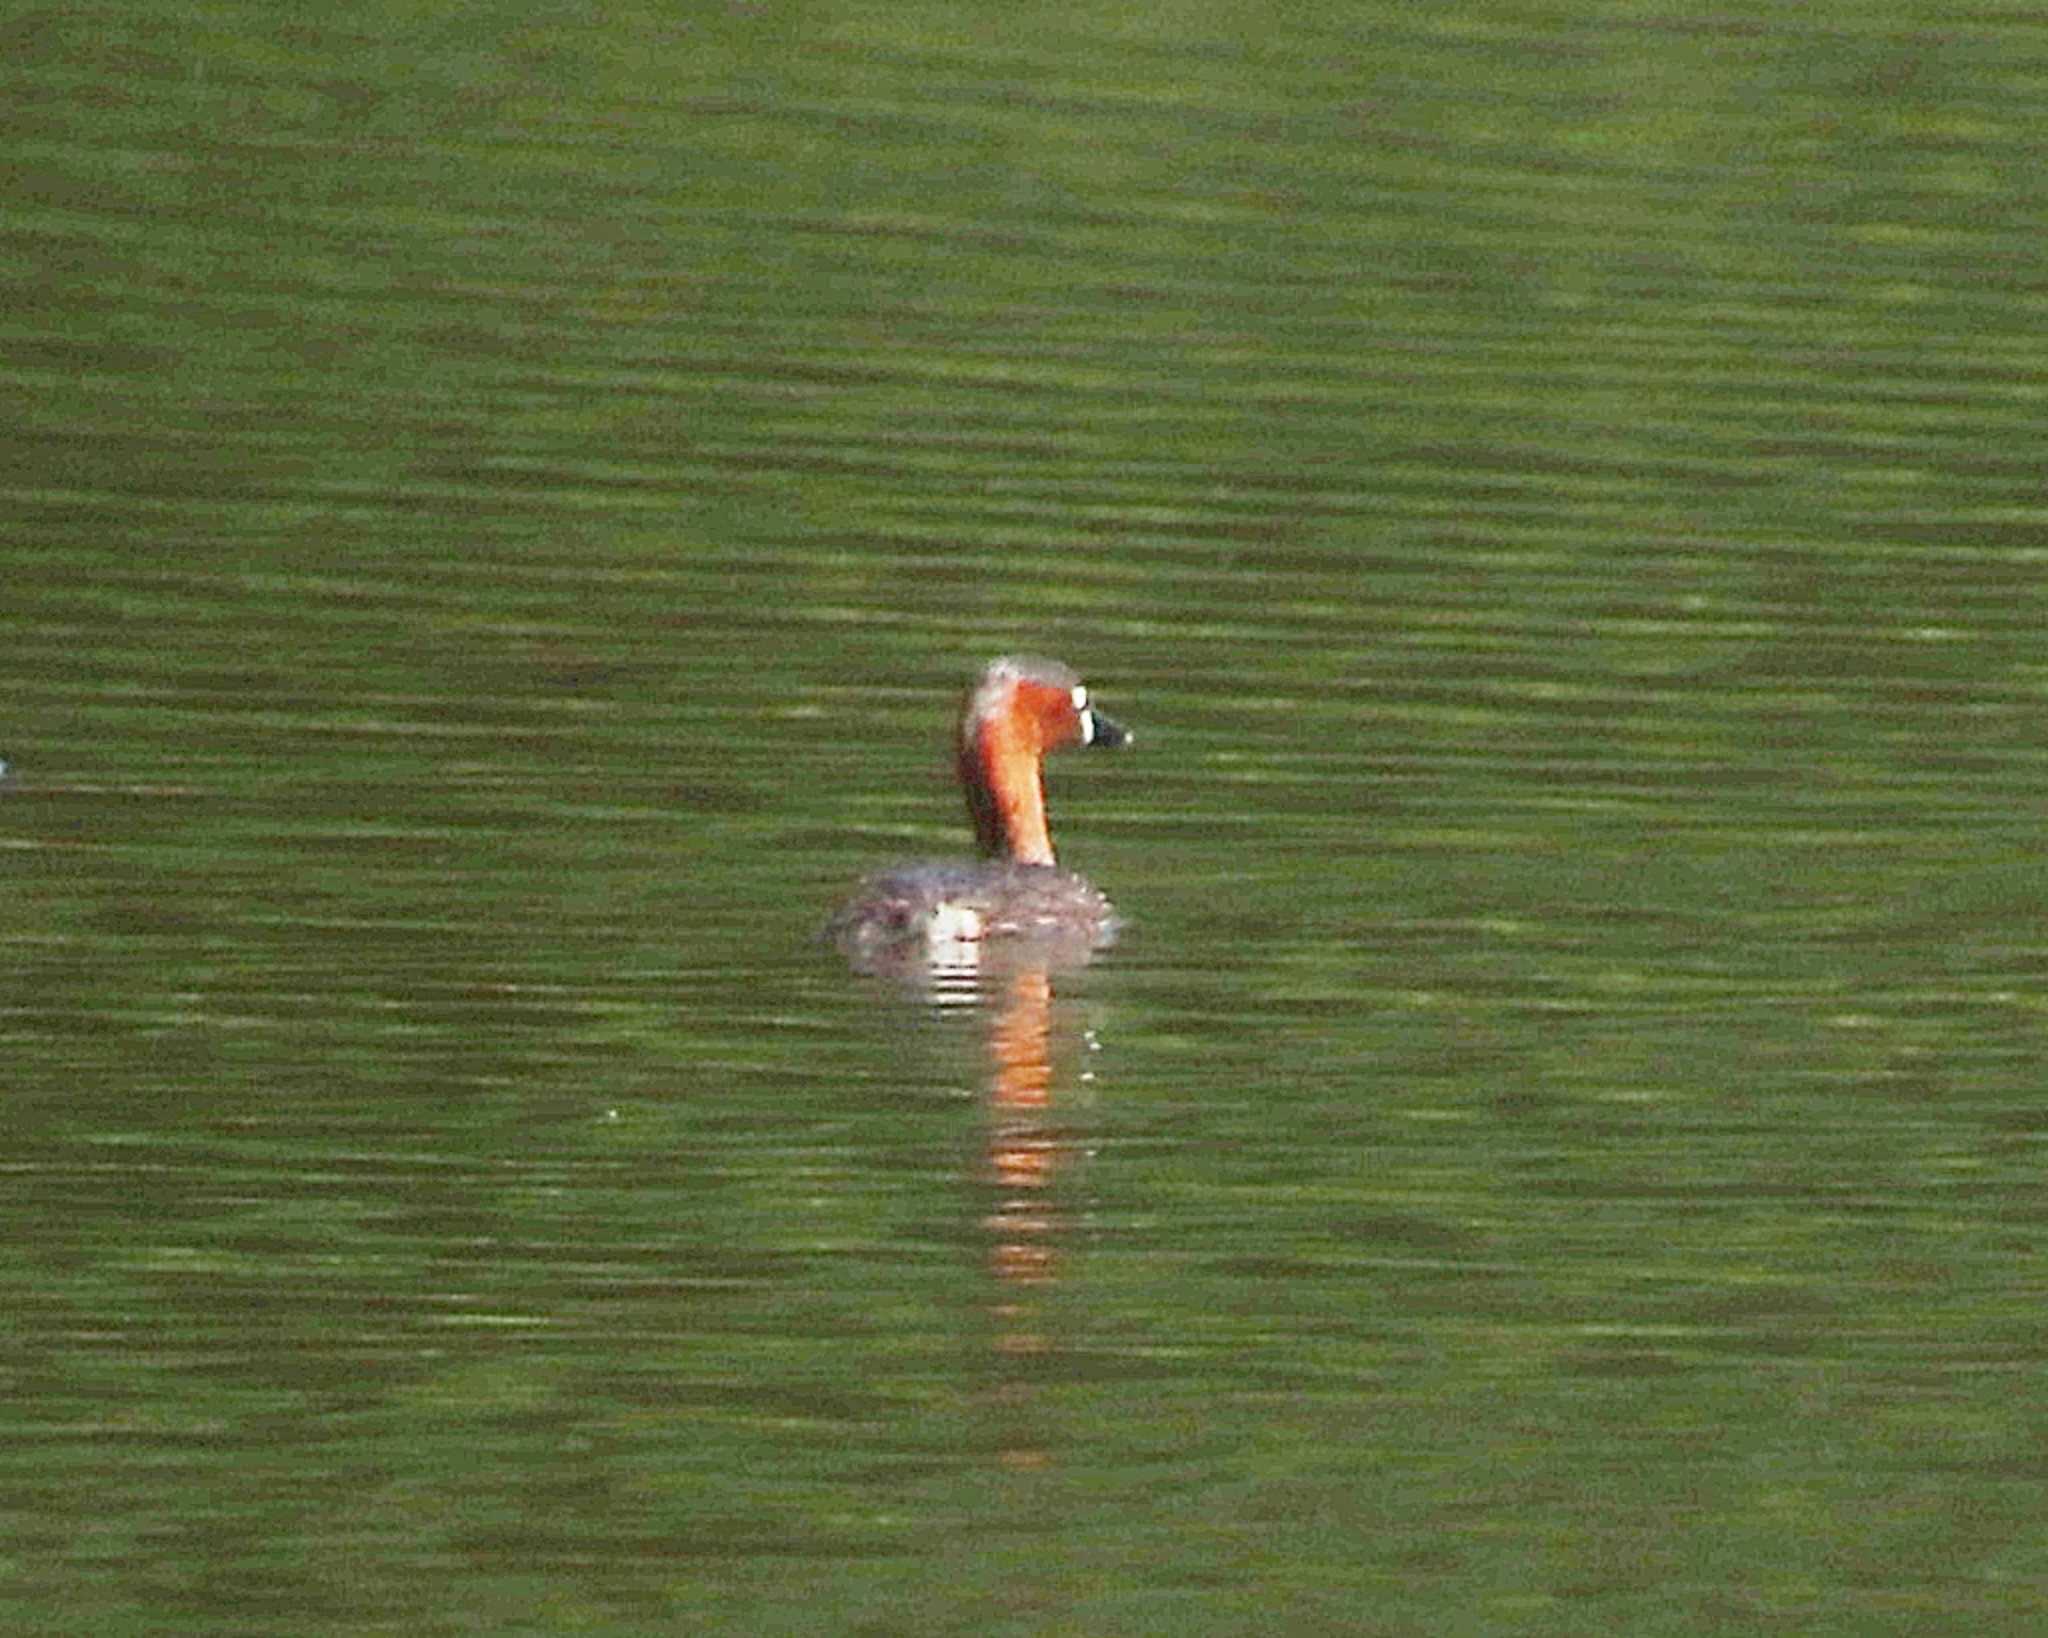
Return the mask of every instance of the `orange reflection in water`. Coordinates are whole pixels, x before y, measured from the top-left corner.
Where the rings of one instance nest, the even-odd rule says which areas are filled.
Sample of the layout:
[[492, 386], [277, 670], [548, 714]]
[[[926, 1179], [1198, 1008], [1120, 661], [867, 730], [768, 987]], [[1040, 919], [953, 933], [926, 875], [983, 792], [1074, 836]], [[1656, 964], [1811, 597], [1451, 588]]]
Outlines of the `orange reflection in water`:
[[1060, 1105], [1071, 1102], [1074, 1088], [1062, 1084], [1061, 1068], [1094, 1044], [1069, 1027], [1067, 1010], [1055, 1008], [1054, 976], [1089, 964], [1091, 948], [1005, 942], [893, 953], [890, 960], [860, 963], [869, 972], [908, 984], [928, 1005], [972, 1009], [985, 1019], [990, 1074], [984, 1106], [985, 1131], [977, 1177], [985, 1203], [980, 1214], [991, 1286], [987, 1306], [994, 1377], [983, 1402], [996, 1420], [997, 1462], [1019, 1473], [1048, 1467], [1055, 1459], [1037, 1411], [1038, 1383], [1060, 1354], [1043, 1308], [1054, 1287], [1066, 1276], [1061, 1243], [1071, 1218], [1060, 1197], [1072, 1190], [1071, 1164], [1082, 1152]]
[[1057, 1170], [1061, 1149], [1046, 1117], [1052, 1100], [1050, 1033], [1052, 992], [1050, 974], [1042, 968], [1012, 975], [991, 1019], [990, 1044], [993, 1069], [986, 1150], [987, 1176], [995, 1199], [983, 1223], [990, 1235], [989, 1266], [998, 1283], [996, 1349], [1010, 1355], [1044, 1352], [1045, 1337], [1031, 1328], [1030, 1310], [1017, 1299], [1021, 1287], [1050, 1284], [1057, 1273], [1055, 1238], [1059, 1217], [1047, 1195]]
[[1016, 1374], [1028, 1359], [1037, 1368], [1057, 1352], [1037, 1304], [1062, 1275], [1060, 1239], [1068, 1218], [1056, 1195], [1062, 1166], [1076, 1151], [1057, 1123], [1052, 973], [1046, 966], [1011, 971], [992, 995], [988, 1037], [992, 1072], [986, 1115], [984, 1177], [991, 1201], [982, 1221], [988, 1237], [987, 1265], [994, 1285], [990, 1303], [993, 1353], [1009, 1367], [995, 1397], [1009, 1423], [1000, 1440], [998, 1461], [1012, 1470], [1035, 1470], [1050, 1465], [1053, 1457], [1029, 1412], [1034, 1395], [1027, 1379]]

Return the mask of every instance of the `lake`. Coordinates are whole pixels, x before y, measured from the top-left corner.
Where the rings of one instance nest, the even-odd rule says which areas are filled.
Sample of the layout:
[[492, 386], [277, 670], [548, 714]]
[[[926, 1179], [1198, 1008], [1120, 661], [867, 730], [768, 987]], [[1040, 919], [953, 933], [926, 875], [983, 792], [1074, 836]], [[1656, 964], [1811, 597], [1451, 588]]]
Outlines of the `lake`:
[[[1034, 7], [361, 8], [331, 17], [134, 1], [7, 22], [0, 650], [0, 1058], [9, 1095], [0, 1451], [0, 1617], [37, 1633], [2037, 1633], [2048, 1618], [2042, 1446], [2048, 914], [2036, 836], [2048, 797], [2041, 30], [2028, 12], [1824, 4], [1685, 16], [1648, 7]], [[1137, 741], [1048, 770], [1060, 858], [1107, 889], [1130, 926], [1093, 964], [890, 978], [851, 972], [817, 929], [867, 868], [970, 847], [945, 741], [960, 689], [991, 654], [1061, 657]]]

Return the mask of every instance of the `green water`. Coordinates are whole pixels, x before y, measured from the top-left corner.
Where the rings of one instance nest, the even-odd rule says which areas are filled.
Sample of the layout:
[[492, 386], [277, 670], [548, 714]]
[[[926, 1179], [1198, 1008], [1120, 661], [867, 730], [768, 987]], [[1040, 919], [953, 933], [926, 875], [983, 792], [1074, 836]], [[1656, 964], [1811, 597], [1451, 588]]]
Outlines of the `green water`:
[[[1152, 7], [361, 8], [330, 22], [237, 5], [40, 10], [0, 24], [9, 176], [0, 223], [0, 755], [0, 1059], [10, 1118], [0, 1216], [0, 1627], [35, 1632], [2022, 1633], [2046, 1621], [2042, 1049], [2047, 343], [2040, 261], [2048, 59], [2031, 13], [1896, 6], [1260, 8]], [[923, 991], [850, 975], [812, 934], [863, 869], [967, 845], [941, 742], [953, 695], [982, 658], [1019, 648], [1071, 661], [1138, 745], [1053, 768], [1057, 838], [1132, 923], [1088, 971]]]

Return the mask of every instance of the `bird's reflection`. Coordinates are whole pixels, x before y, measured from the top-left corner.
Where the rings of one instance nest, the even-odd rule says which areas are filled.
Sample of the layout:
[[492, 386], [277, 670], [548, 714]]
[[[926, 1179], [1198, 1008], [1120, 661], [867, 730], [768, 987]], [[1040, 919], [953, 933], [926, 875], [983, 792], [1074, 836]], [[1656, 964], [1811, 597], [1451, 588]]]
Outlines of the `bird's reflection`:
[[951, 951], [933, 947], [917, 965], [905, 964], [887, 972], [930, 1006], [973, 1010], [980, 1015], [989, 1068], [982, 1105], [984, 1127], [974, 1182], [988, 1275], [987, 1299], [994, 1378], [990, 1400], [1005, 1413], [997, 1444], [1002, 1465], [1021, 1470], [1047, 1466], [1052, 1458], [1033, 1412], [1035, 1385], [1058, 1350], [1043, 1309], [1064, 1275], [1062, 1251], [1072, 1213], [1062, 1201], [1073, 1163], [1082, 1151], [1071, 1119], [1082, 1081], [1093, 1078], [1078, 1067], [1097, 1043], [1068, 1007], [1056, 1007], [1056, 979], [1086, 964], [1093, 951], [1038, 941], [1005, 942]]
[[[986, 1181], [992, 1197], [985, 1224], [990, 1236], [990, 1268], [998, 1283], [998, 1317], [1029, 1327], [1029, 1314], [1022, 1300], [1028, 1288], [1055, 1279], [1058, 1214], [1051, 1191], [1061, 1160], [1061, 1142], [1052, 1121], [1053, 1081], [1050, 1050], [1052, 989], [1050, 974], [1042, 968], [1013, 974], [1005, 983], [988, 1028], [992, 1073], [987, 1120]], [[1010, 1352], [1032, 1352], [1042, 1343], [1029, 1328], [1003, 1334], [998, 1345]]]
[[1060, 1103], [1072, 1101], [1077, 1088], [1061, 1084], [1054, 1065], [1073, 1063], [1079, 1055], [1056, 1037], [1053, 972], [1042, 964], [1008, 971], [988, 987], [987, 1040], [990, 1067], [979, 1188], [989, 1281], [988, 1301], [994, 1368], [992, 1399], [1002, 1418], [995, 1431], [998, 1458], [1005, 1467], [1022, 1471], [1049, 1467], [1053, 1457], [1035, 1409], [1035, 1385], [1058, 1352], [1043, 1309], [1063, 1275], [1062, 1252], [1072, 1214], [1062, 1201], [1062, 1177], [1080, 1151], [1069, 1119], [1062, 1120]]

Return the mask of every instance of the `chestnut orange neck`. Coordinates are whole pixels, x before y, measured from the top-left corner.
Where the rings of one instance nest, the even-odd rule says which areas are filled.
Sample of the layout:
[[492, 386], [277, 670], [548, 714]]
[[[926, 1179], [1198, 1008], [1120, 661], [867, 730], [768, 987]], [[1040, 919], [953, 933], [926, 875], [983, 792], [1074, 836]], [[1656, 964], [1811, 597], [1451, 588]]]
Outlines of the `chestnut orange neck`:
[[1050, 840], [1042, 777], [1042, 751], [1035, 723], [1003, 711], [965, 722], [959, 752], [959, 772], [980, 849], [986, 854], [1025, 864], [1052, 866], [1056, 861]]

